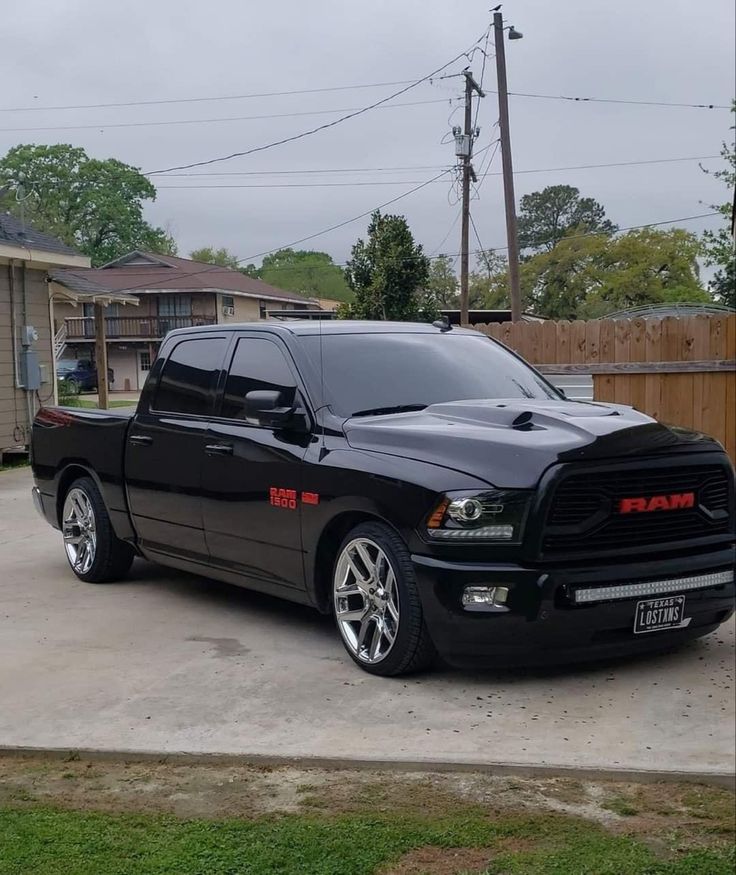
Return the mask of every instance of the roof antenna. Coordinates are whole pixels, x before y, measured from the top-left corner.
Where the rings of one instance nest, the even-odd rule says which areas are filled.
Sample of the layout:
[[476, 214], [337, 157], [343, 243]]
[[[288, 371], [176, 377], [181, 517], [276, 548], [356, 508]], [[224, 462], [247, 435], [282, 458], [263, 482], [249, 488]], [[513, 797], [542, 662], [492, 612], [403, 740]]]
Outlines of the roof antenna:
[[436, 320], [432, 322], [433, 327], [438, 328], [443, 334], [453, 329], [451, 323], [450, 325], [449, 317], [444, 314], [441, 318]]

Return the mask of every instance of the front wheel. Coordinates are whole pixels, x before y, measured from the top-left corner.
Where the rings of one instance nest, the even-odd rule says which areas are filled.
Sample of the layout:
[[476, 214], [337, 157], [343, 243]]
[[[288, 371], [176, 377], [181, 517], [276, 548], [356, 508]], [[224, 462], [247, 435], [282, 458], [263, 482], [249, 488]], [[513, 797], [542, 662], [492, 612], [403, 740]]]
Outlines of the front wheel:
[[396, 532], [384, 524], [371, 522], [358, 525], [345, 538], [338, 552], [333, 575], [333, 605], [336, 624], [344, 645], [352, 659], [368, 673], [387, 676], [403, 674], [427, 668], [432, 662], [435, 652], [424, 622], [421, 603], [410, 557], [403, 541]]
[[133, 547], [115, 536], [102, 496], [93, 479], [89, 477], [82, 477], [72, 483], [65, 497], [62, 513], [62, 531], [65, 550], [70, 566], [77, 577], [85, 582], [102, 583], [122, 578], [127, 574], [134, 557]]

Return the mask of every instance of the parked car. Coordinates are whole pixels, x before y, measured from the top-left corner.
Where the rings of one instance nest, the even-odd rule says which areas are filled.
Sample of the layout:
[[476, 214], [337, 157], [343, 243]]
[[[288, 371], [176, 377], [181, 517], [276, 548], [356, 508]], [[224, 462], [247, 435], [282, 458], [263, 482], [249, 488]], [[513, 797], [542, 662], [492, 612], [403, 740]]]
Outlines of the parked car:
[[441, 326], [343, 321], [334, 323], [257, 323], [178, 330], [168, 335], [150, 372], [136, 412], [43, 408], [36, 417], [31, 441], [35, 504], [51, 525], [62, 531], [66, 556], [77, 578], [94, 583], [123, 578], [135, 556], [279, 596], [331, 613], [347, 653], [371, 674], [395, 675], [429, 666], [437, 652], [454, 664], [574, 660], [663, 648], [710, 633], [734, 611], [734, 471], [721, 445], [703, 434], [664, 425], [624, 405], [571, 402], [505, 346], [477, 332]]
[[[74, 361], [60, 361], [57, 365], [57, 379], [63, 383], [69, 394], [74, 395], [84, 392], [93, 392], [98, 390], [97, 370], [96, 363], [90, 360], [82, 359]], [[111, 386], [114, 381], [114, 374], [112, 369], [108, 368], [108, 385]]]

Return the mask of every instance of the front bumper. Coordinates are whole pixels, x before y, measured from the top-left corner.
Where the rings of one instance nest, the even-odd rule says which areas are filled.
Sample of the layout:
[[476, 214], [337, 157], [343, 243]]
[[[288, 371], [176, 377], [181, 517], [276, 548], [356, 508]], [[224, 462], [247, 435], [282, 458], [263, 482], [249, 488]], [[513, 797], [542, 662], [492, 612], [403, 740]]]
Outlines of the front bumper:
[[[670, 594], [685, 594], [687, 627], [636, 634], [633, 630], [636, 602], [651, 595], [580, 604], [574, 602], [576, 588], [621, 585], [638, 582], [683, 578], [733, 569], [734, 552], [732, 547], [694, 556], [634, 562], [616, 565], [558, 568], [526, 567], [514, 564], [493, 564], [446, 561], [419, 555], [412, 556], [426, 624], [439, 654], [455, 665], [547, 663], [599, 658], [659, 649], [710, 633], [734, 613], [734, 581], [713, 587], [679, 592], [675, 581]], [[461, 599], [464, 588], [470, 585], [506, 586], [510, 589], [506, 608], [464, 610]]]

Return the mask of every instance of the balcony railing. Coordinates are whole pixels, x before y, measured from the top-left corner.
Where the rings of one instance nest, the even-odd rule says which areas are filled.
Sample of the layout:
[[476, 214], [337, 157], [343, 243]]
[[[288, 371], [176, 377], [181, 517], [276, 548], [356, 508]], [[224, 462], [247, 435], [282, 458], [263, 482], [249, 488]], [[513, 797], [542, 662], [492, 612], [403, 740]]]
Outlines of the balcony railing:
[[[174, 329], [215, 324], [217, 320], [216, 313], [186, 316], [113, 316], [105, 317], [106, 338], [136, 338], [161, 339], [170, 331]], [[95, 339], [95, 317], [70, 317], [65, 319], [67, 341], [73, 339]]]

